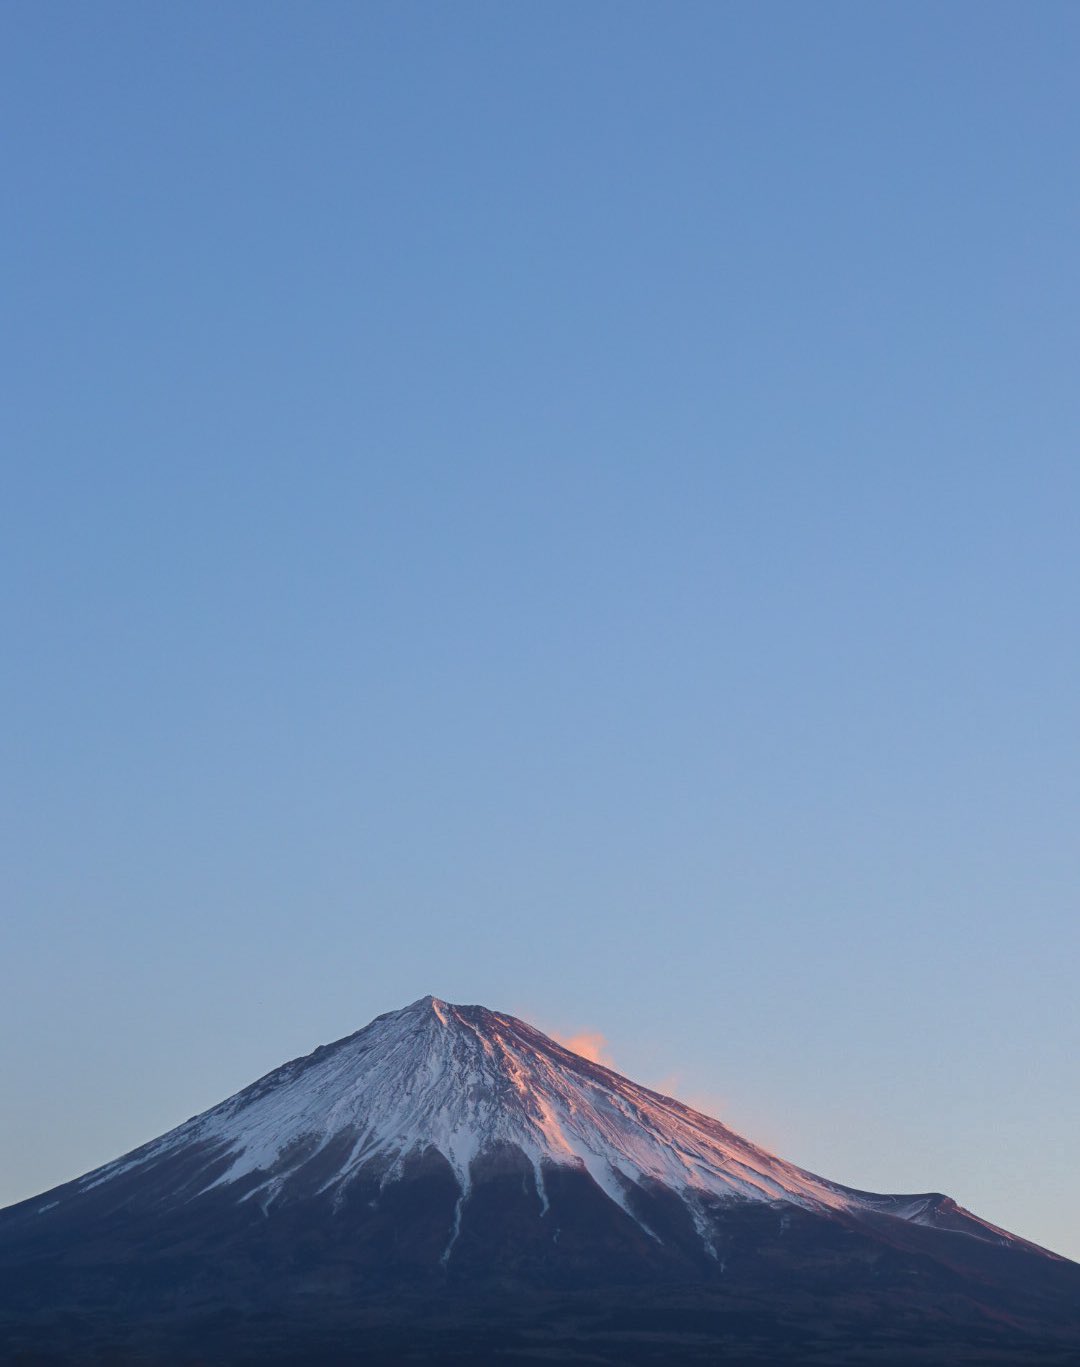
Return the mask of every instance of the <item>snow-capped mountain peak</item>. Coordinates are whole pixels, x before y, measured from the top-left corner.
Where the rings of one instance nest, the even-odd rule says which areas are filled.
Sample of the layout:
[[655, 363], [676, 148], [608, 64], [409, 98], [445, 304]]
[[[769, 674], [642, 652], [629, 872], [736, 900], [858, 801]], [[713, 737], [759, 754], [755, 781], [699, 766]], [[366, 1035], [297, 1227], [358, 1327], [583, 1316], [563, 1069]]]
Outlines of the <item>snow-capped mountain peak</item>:
[[102, 1169], [0, 1212], [0, 1340], [19, 1360], [156, 1362], [173, 1367], [196, 1361], [322, 1362], [485, 1361], [534, 1343], [542, 1355], [611, 1362], [747, 1360], [791, 1363], [792, 1324], [816, 1361], [865, 1360], [868, 1344], [881, 1362], [954, 1361], [957, 1343], [984, 1344], [989, 1324], [1002, 1351], [986, 1363], [1064, 1362], [1079, 1339], [1080, 1269], [980, 1221], [941, 1195], [878, 1196], [824, 1180], [759, 1148], [715, 1120], [585, 1058], [510, 1015], [427, 996], [266, 1075], [234, 1096]]
[[78, 1186], [88, 1190], [190, 1148], [202, 1155], [203, 1185], [185, 1189], [184, 1200], [212, 1191], [234, 1191], [238, 1201], [255, 1201], [264, 1211], [312, 1187], [312, 1174], [318, 1174], [318, 1191], [342, 1200], [356, 1178], [377, 1173], [383, 1187], [401, 1176], [409, 1162], [437, 1152], [452, 1169], [459, 1191], [454, 1231], [470, 1195], [477, 1164], [508, 1147], [526, 1157], [542, 1216], [549, 1206], [545, 1175], [554, 1166], [584, 1171], [607, 1196], [648, 1231], [632, 1200], [634, 1189], [658, 1184], [682, 1198], [707, 1244], [707, 1214], [721, 1202], [782, 1202], [809, 1209], [885, 1213], [920, 1222], [939, 1222], [943, 1210], [993, 1237], [1005, 1236], [937, 1196], [881, 1197], [837, 1185], [776, 1157], [713, 1119], [584, 1058], [511, 1015], [425, 996], [337, 1042], [284, 1065], [229, 1099], [133, 1153], [88, 1175]]

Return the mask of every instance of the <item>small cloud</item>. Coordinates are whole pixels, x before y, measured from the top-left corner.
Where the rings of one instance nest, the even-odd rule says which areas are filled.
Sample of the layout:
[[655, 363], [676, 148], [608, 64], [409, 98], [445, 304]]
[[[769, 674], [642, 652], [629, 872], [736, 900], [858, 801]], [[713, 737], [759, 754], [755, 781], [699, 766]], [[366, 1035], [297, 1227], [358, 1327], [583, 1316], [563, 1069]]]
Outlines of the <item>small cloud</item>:
[[677, 1072], [671, 1072], [654, 1084], [650, 1084], [651, 1089], [667, 1097], [682, 1101], [686, 1104], [690, 1104], [681, 1096], [682, 1076]]
[[759, 1115], [751, 1115], [741, 1108], [735, 1116], [730, 1101], [719, 1093], [701, 1090], [685, 1082], [682, 1074], [673, 1071], [651, 1086], [653, 1090], [679, 1101], [694, 1110], [727, 1126], [744, 1138], [770, 1153], [777, 1153], [783, 1146], [777, 1136], [780, 1127]]
[[615, 1066], [608, 1050], [608, 1042], [602, 1033], [595, 1031], [582, 1031], [570, 1036], [554, 1032], [552, 1037], [566, 1048], [591, 1061], [610, 1068]]
[[688, 1090], [682, 1098], [685, 1104], [702, 1114], [727, 1124], [725, 1117], [729, 1111], [729, 1105], [726, 1099], [719, 1094], [708, 1092]]
[[683, 1075], [678, 1071], [669, 1073], [652, 1086], [652, 1090], [674, 1099], [706, 1116], [723, 1121], [724, 1116], [728, 1109], [727, 1100], [718, 1094], [695, 1089], [684, 1081]]

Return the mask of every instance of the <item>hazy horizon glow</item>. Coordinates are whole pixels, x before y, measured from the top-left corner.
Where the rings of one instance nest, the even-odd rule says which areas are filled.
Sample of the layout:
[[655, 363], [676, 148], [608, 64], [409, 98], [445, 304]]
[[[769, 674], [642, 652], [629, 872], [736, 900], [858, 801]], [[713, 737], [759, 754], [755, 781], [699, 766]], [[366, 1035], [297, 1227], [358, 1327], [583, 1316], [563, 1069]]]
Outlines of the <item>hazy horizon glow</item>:
[[582, 6], [380, 3], [54, 6], [11, 0], [0, 17], [5, 143], [3, 493], [2, 827], [0, 1205], [47, 1189], [155, 1136], [279, 1064], [426, 993], [503, 1010], [599, 1051], [641, 1084], [720, 1100], [724, 1122], [809, 1170], [869, 1191], [944, 1191], [988, 1221], [1080, 1258], [1078, 700], [1080, 592], [1080, 190], [1069, 172], [1080, 137], [1080, 10], [1067, 4], [591, 4]]

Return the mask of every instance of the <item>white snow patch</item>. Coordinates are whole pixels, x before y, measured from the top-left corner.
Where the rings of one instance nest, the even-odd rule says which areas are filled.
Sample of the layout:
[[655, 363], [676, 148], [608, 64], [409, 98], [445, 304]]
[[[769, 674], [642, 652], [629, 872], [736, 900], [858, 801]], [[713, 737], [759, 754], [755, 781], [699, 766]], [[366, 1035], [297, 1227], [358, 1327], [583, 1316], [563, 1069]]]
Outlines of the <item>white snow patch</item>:
[[455, 1204], [453, 1223], [449, 1241], [440, 1259], [441, 1264], [445, 1267], [449, 1260], [453, 1247], [459, 1236], [461, 1228], [462, 1212], [467, 1193], [462, 1191]]
[[534, 1177], [535, 1189], [541, 1205], [541, 1218], [547, 1214], [550, 1208], [543, 1176], [540, 1158], [535, 1154], [531, 1155]]

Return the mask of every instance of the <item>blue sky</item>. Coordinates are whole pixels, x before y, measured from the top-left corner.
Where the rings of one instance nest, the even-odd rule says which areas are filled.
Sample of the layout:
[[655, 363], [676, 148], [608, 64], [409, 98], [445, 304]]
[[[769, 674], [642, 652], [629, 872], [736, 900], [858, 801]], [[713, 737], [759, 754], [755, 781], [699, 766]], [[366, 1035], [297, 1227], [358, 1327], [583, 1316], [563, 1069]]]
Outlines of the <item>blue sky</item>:
[[290, 1058], [425, 993], [512, 1010], [553, 1031], [601, 1031], [620, 1069], [708, 1107], [805, 1167], [875, 1190], [944, 1190], [999, 1224], [1079, 1258], [1078, 755], [1080, 413], [1078, 309], [1080, 13], [1070, 4], [212, 4], [35, 4], [0, 15], [4, 213], [2, 827], [0, 1202], [32, 1194], [132, 1147]]

